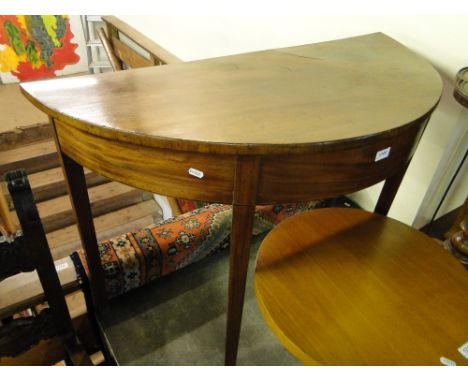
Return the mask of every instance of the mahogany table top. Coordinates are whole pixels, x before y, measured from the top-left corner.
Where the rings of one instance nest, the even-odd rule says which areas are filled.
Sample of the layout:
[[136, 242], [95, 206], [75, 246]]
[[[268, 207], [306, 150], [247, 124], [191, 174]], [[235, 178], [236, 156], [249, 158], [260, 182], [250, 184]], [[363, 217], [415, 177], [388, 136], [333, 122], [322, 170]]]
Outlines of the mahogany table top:
[[204, 60], [110, 73], [25, 83], [21, 85], [23, 93], [39, 108], [55, 118], [96, 135], [148, 146], [192, 151], [233, 154], [264, 154], [307, 151], [310, 146], [332, 141], [349, 140], [376, 134], [408, 124], [423, 116], [437, 104], [441, 93], [442, 85], [439, 75], [429, 63], [399, 43], [381, 33], [314, 44], [249, 53]]

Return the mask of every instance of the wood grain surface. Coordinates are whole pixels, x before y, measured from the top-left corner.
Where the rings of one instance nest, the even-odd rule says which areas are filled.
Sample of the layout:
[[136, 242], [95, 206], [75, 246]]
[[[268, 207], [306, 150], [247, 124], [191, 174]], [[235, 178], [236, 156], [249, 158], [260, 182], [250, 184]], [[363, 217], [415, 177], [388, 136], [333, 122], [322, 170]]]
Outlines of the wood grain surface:
[[[232, 201], [233, 182], [236, 159], [233, 155], [216, 156], [211, 154], [152, 148], [143, 145], [104, 138], [75, 128], [70, 125], [56, 121], [57, 133], [60, 144], [61, 150], [76, 161], [93, 170], [109, 178], [141, 189], [168, 196], [181, 196], [194, 200], [207, 200], [228, 203]], [[194, 177], [189, 174], [190, 167], [203, 172], [203, 178]]]
[[392, 219], [354, 209], [321, 209], [294, 216], [275, 227], [267, 236], [260, 247], [256, 265], [255, 288], [260, 308], [269, 326], [290, 352], [306, 364], [313, 365], [441, 365], [440, 357], [446, 357], [461, 365], [468, 365], [468, 361], [456, 350], [468, 340], [467, 314], [468, 310], [468, 275], [460, 263], [437, 243], [420, 232]]
[[[259, 156], [261, 172], [256, 179], [258, 186], [257, 204], [265, 204], [295, 201], [305, 201], [336, 196], [365, 188], [391, 176], [407, 166], [412, 156], [426, 124], [428, 115], [422, 120], [417, 120], [411, 124], [385, 133], [347, 142], [334, 142], [316, 149], [311, 148], [308, 154], [283, 154]], [[70, 124], [56, 121], [58, 138], [63, 152], [84, 166], [106, 177], [141, 189], [168, 196], [232, 204], [233, 188], [233, 181], [237, 157], [229, 154], [225, 155], [153, 148], [138, 143], [124, 142], [98, 136], [74, 127]], [[389, 156], [381, 160], [376, 160], [377, 153], [386, 149], [390, 150]], [[193, 177], [189, 172], [190, 168], [203, 171], [203, 178]]]
[[405, 47], [383, 34], [378, 33], [358, 37], [296, 47], [263, 51], [191, 62], [71, 78], [33, 82], [21, 84], [22, 91], [36, 106], [55, 118], [92, 134], [141, 145], [181, 150], [237, 154], [272, 154], [310, 151], [312, 145], [316, 149], [329, 142], [362, 138], [388, 131], [420, 119], [434, 108], [440, 97], [442, 86], [440, 77], [431, 65]]

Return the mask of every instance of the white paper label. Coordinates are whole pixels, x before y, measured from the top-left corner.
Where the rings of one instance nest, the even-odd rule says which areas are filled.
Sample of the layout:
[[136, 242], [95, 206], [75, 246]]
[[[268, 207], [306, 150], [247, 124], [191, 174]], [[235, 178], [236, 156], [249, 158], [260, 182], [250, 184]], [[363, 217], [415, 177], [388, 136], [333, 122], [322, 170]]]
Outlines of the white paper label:
[[388, 147], [384, 149], [377, 152], [375, 158], [375, 162], [382, 160], [386, 158], [390, 155], [391, 147]]
[[64, 263], [58, 264], [56, 265], [55, 268], [57, 272], [59, 272], [67, 268], [68, 268], [68, 263], [66, 262], [62, 262]]
[[189, 172], [189, 174], [195, 177], [200, 178], [200, 179], [204, 177], [204, 175], [203, 171], [198, 170], [194, 168], [190, 168], [188, 172]]
[[453, 361], [445, 357], [440, 357], [440, 360], [441, 364], [448, 366], [456, 366], [456, 362]]
[[466, 342], [466, 343], [459, 347], [458, 350], [464, 357], [468, 359], [468, 342]]

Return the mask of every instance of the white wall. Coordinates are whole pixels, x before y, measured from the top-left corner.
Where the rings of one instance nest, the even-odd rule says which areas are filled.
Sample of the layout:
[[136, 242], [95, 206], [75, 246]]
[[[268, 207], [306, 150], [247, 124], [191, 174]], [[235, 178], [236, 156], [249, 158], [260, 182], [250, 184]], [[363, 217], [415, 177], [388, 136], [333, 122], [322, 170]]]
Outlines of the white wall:
[[[186, 61], [266, 49], [304, 44], [347, 37], [380, 31], [399, 41], [427, 59], [439, 70], [444, 81], [444, 93], [439, 106], [428, 126], [393, 205], [389, 215], [408, 224], [413, 223], [451, 135], [457, 122], [461, 109], [452, 96], [454, 77], [457, 71], [468, 64], [468, 49], [461, 43], [468, 34], [468, 16], [341, 16], [233, 17], [209, 17], [117, 16], [182, 59]], [[365, 208], [372, 209], [381, 186], [375, 186], [352, 196]], [[463, 202], [467, 187], [466, 176], [457, 185], [463, 189], [456, 190], [454, 199], [444, 207], [447, 211]], [[424, 225], [427, 219], [418, 219], [418, 226]]]

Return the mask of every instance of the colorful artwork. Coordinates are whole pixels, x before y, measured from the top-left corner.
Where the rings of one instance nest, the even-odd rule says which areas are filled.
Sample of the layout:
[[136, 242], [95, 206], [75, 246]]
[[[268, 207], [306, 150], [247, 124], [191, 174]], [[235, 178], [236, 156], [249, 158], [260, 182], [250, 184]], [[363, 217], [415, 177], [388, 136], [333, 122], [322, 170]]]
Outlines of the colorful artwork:
[[71, 31], [69, 17], [62, 15], [11, 15], [5, 16], [0, 14], [0, 72], [10, 72], [21, 81], [26, 81], [47, 78], [56, 76], [56, 70], [62, 70], [66, 65], [75, 64], [81, 59], [75, 51], [79, 45], [71, 42], [74, 36]]

